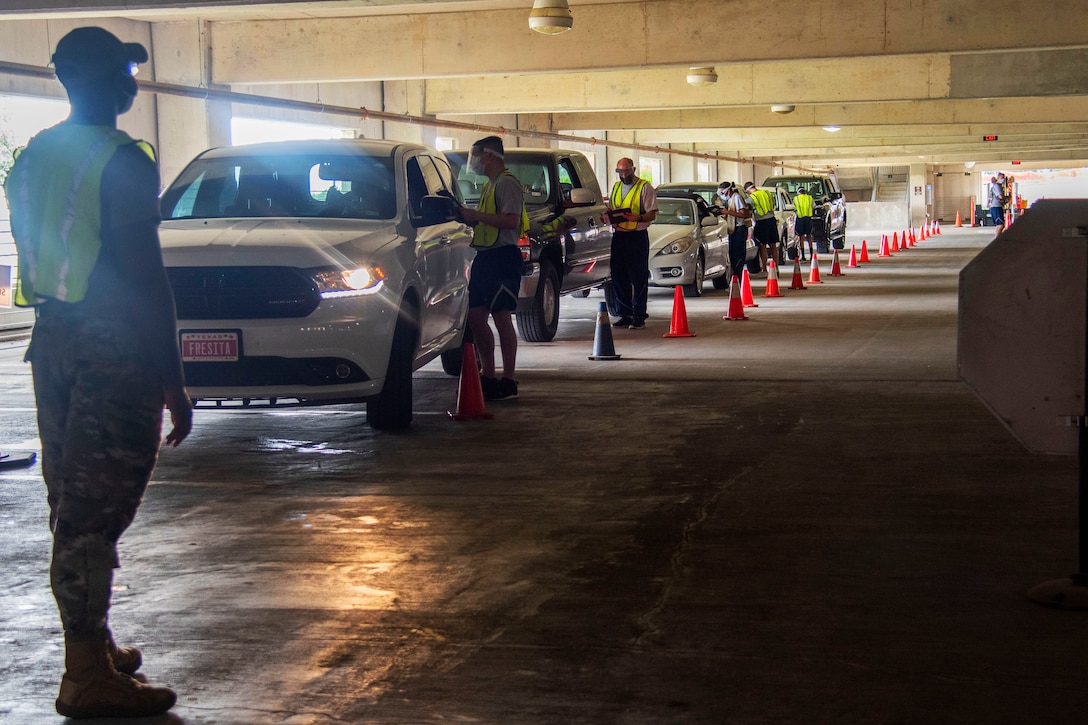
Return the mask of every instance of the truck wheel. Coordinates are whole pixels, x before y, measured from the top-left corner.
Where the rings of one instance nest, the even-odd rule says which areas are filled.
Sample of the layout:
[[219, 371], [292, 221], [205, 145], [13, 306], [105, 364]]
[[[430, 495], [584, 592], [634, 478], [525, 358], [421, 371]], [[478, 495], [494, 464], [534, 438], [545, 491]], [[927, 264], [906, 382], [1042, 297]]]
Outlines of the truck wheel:
[[696, 298], [702, 295], [702, 291], [705, 278], [705, 261], [701, 253], [696, 257], [695, 273], [693, 282], [683, 286], [683, 293], [686, 298]]
[[401, 430], [407, 428], [412, 420], [413, 393], [412, 388], [413, 364], [417, 342], [417, 329], [414, 310], [405, 302], [399, 315], [394, 331], [388, 367], [383, 388], [380, 394], [367, 403], [367, 421], [372, 428], [378, 430]]
[[461, 372], [463, 361], [463, 345], [456, 348], [442, 352], [440, 356], [442, 368], [445, 373], [454, 377], [458, 377]]
[[553, 266], [547, 261], [540, 261], [540, 276], [535, 296], [528, 310], [518, 312], [516, 316], [517, 327], [522, 339], [528, 342], [550, 342], [557, 332], [560, 307], [558, 274]]

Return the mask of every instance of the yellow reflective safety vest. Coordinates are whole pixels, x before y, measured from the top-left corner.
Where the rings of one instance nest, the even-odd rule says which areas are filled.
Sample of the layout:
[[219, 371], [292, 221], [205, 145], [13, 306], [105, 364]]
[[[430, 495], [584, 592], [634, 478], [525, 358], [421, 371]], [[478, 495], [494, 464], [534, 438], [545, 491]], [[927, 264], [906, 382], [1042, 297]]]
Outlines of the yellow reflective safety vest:
[[136, 141], [124, 132], [111, 127], [81, 125], [64, 122], [39, 133], [21, 150], [5, 183], [10, 211], [12, 232], [18, 253], [18, 284], [14, 302], [20, 306], [33, 306], [50, 299], [74, 303], [84, 299], [90, 278], [101, 249], [101, 186], [103, 173], [109, 161], [121, 146], [136, 143], [154, 160], [154, 153], [148, 143]]
[[766, 217], [773, 214], [774, 210], [774, 199], [771, 193], [764, 189], [756, 189], [752, 191], [749, 196], [753, 204], [756, 217]]
[[[625, 209], [630, 209], [632, 214], [640, 216], [642, 212], [641, 207], [641, 195], [647, 180], [637, 177], [635, 182], [625, 196], [622, 191], [622, 183], [618, 181], [614, 184], [610, 197], [610, 206], [612, 210]], [[616, 225], [620, 230], [629, 231], [636, 230], [638, 222], [632, 221], [623, 221]]]
[[795, 195], [793, 200], [797, 216], [802, 218], [814, 216], [814, 204], [813, 197], [804, 192], [800, 192]]
[[[492, 247], [498, 239], [500, 229], [496, 227], [478, 222], [474, 228], [472, 247]], [[495, 184], [489, 180], [482, 189], [480, 198], [476, 210], [486, 213], [494, 214], [498, 213], [495, 197]], [[521, 208], [521, 220], [518, 237], [526, 235], [530, 227], [528, 216], [523, 202]], [[516, 181], [516, 177], [507, 169], [503, 169], [495, 181], [507, 175]]]

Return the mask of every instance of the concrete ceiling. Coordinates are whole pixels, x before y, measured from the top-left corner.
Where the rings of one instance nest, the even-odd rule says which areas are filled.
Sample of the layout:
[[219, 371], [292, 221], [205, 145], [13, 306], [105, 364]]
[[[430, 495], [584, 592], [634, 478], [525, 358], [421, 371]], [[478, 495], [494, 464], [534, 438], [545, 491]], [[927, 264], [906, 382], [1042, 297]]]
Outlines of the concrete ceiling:
[[[552, 130], [589, 134], [624, 129], [642, 144], [694, 144], [694, 148], [766, 162], [840, 166], [880, 164], [1032, 161], [1057, 165], [1082, 165], [1088, 157], [1088, 19], [1081, 0], [1058, 0], [1036, 7], [1016, 0], [770, 0], [761, 4], [731, 0], [570, 0], [575, 29], [557, 36], [542, 36], [527, 29], [530, 0], [332, 0], [320, 2], [176, 2], [172, 0], [5, 0], [0, 18], [122, 17], [153, 22], [204, 21], [209, 28], [212, 81], [225, 84], [297, 83], [425, 79], [425, 112], [446, 118], [471, 117], [484, 124], [489, 114], [550, 114]], [[695, 87], [684, 82], [690, 66], [714, 66], [720, 79], [713, 86]], [[774, 104], [794, 105], [792, 114], [772, 114]]]

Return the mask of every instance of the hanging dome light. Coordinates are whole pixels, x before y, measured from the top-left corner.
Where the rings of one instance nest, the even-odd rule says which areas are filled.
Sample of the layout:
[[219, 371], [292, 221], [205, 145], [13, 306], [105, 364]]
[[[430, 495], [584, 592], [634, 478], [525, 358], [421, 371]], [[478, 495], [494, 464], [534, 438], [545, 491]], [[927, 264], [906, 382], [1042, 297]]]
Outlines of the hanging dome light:
[[776, 105], [772, 105], [770, 110], [774, 113], [779, 114], [787, 114], [792, 112], [796, 109], [794, 105], [784, 104], [780, 104]]
[[573, 18], [567, 0], [535, 0], [528, 20], [529, 26], [534, 31], [548, 35], [554, 35], [570, 30], [573, 26]]
[[708, 86], [717, 82], [718, 76], [713, 67], [691, 67], [686, 77], [687, 83], [696, 86]]

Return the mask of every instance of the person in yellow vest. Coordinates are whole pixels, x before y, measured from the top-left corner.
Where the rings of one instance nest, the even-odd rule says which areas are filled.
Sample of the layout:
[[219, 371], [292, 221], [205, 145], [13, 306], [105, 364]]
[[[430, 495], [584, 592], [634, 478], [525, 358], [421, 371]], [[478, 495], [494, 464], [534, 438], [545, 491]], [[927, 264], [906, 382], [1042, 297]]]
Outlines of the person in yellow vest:
[[[517, 399], [518, 384], [515, 378], [516, 356], [518, 342], [512, 315], [517, 309], [523, 261], [517, 240], [529, 230], [528, 217], [524, 205], [522, 184], [505, 166], [503, 141], [497, 136], [490, 136], [477, 141], [472, 147], [468, 162], [471, 172], [488, 179], [484, 186], [476, 209], [462, 209], [464, 221], [475, 226], [472, 246], [478, 249], [470, 271], [468, 323], [481, 364], [481, 386], [486, 400]], [[494, 336], [488, 322], [489, 315], [495, 322], [502, 358], [502, 377], [497, 377]]]
[[778, 255], [779, 234], [777, 220], [775, 216], [775, 204], [774, 197], [769, 190], [757, 188], [753, 182], [745, 182], [745, 190], [753, 204], [754, 225], [753, 236], [758, 247], [762, 268], [767, 270], [768, 252], [770, 258], [777, 264], [779, 260]]
[[611, 249], [611, 283], [619, 319], [612, 326], [633, 329], [644, 329], [647, 316], [647, 302], [649, 267], [649, 237], [646, 230], [657, 216], [656, 190], [647, 181], [636, 176], [633, 159], [624, 157], [618, 161], [615, 171], [619, 178], [612, 189], [607, 205], [609, 211], [601, 216], [602, 223], [612, 224], [613, 231]]
[[799, 237], [798, 252], [802, 261], [806, 259], [804, 253], [806, 241], [808, 243], [810, 257], [814, 251], [812, 239], [812, 218], [815, 212], [814, 200], [805, 187], [798, 187], [793, 200], [796, 215], [795, 232]]
[[71, 718], [152, 716], [172, 708], [177, 696], [168, 688], [149, 685], [144, 675], [136, 675], [143, 659], [138, 649], [116, 645], [108, 623], [113, 568], [118, 566], [117, 540], [134, 519], [158, 455], [164, 403], [174, 424], [164, 441], [176, 447], [192, 429], [192, 408], [185, 391], [177, 340], [174, 301], [163, 265], [157, 232], [159, 175], [151, 147], [117, 130], [117, 117], [131, 108], [138, 89], [131, 70], [149, 58], [142, 45], [124, 42], [101, 28], [83, 26], [60, 39], [51, 60], [71, 102], [71, 114], [65, 121], [36, 135], [19, 154], [5, 184], [19, 264], [16, 304], [36, 307], [36, 320], [26, 358], [32, 366], [53, 547], [50, 576], [65, 635], [65, 668], [55, 706], [60, 714]]

